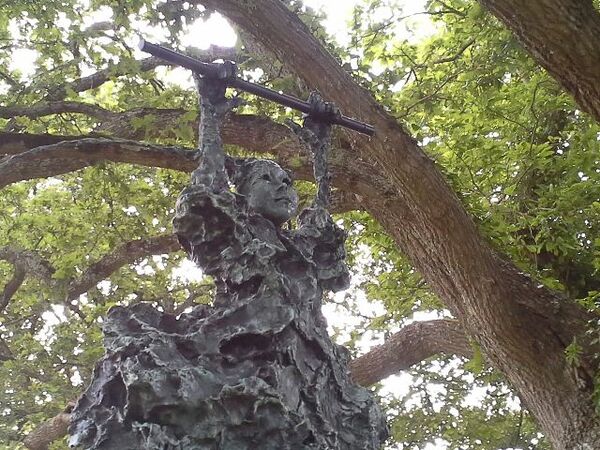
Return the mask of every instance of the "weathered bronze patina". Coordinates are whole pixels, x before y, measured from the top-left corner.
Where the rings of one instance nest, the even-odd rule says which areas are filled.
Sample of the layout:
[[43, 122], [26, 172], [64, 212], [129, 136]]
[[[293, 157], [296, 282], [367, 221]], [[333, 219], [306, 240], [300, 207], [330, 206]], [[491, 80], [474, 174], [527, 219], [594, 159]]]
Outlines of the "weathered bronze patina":
[[[294, 230], [281, 226], [295, 215], [298, 198], [288, 174], [273, 161], [256, 159], [226, 160], [219, 136], [219, 120], [232, 105], [224, 99], [222, 84], [198, 79], [201, 96], [201, 166], [192, 174], [192, 184], [182, 192], [177, 202], [174, 228], [183, 247], [198, 265], [215, 280], [217, 291], [213, 306], [200, 306], [176, 319], [146, 304], [112, 308], [104, 328], [107, 354], [97, 365], [92, 383], [75, 407], [71, 429], [72, 443], [91, 449], [292, 449], [379, 449], [386, 437], [385, 421], [371, 393], [351, 382], [347, 368], [348, 352], [330, 340], [321, 311], [323, 290], [337, 291], [348, 287], [349, 278], [344, 249], [345, 233], [334, 223], [326, 209], [329, 188], [325, 152], [330, 128], [314, 122], [302, 132], [310, 137], [315, 156], [315, 174], [320, 187], [314, 204], [300, 213]], [[316, 107], [334, 113], [332, 107], [313, 97]], [[236, 193], [230, 189], [229, 180], [235, 185]]]

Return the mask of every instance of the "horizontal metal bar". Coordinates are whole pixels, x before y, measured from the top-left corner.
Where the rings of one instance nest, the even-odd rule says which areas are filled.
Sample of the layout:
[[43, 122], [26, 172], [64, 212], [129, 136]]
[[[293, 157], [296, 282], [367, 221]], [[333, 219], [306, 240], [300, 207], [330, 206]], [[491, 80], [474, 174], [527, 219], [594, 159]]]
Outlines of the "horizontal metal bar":
[[[141, 39], [138, 47], [143, 51], [151, 54], [170, 63], [177, 65], [199, 73], [208, 77], [221, 78], [223, 72], [221, 69], [222, 64], [218, 63], [206, 63], [166, 48], [156, 44], [151, 43]], [[297, 98], [242, 79], [237, 77], [223, 79], [223, 82], [232, 87], [261, 97], [300, 111], [307, 114], [312, 113], [312, 105], [305, 101]], [[332, 123], [343, 126], [367, 135], [372, 136], [375, 130], [371, 125], [364, 123], [352, 118], [341, 115], [332, 119]]]
[[206, 63], [183, 54], [174, 51], [156, 44], [151, 43], [141, 38], [138, 47], [143, 51], [171, 63], [205, 75], [214, 77], [218, 76], [218, 65], [214, 63]]

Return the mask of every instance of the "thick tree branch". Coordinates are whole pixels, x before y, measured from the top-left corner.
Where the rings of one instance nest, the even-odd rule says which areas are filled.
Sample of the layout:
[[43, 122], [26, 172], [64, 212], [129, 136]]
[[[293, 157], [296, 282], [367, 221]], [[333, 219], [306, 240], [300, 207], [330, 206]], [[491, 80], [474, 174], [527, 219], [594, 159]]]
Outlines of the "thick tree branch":
[[12, 351], [6, 342], [1, 336], [0, 339], [0, 362], [15, 359], [15, 357]]
[[[163, 235], [126, 242], [88, 267], [80, 277], [70, 280], [66, 284], [66, 302], [75, 299], [125, 265], [130, 264], [143, 257], [151, 255], [171, 253], [181, 248], [174, 235]], [[8, 246], [0, 248], [0, 259], [12, 263], [19, 271], [19, 279], [15, 281], [16, 274], [8, 285], [13, 284], [10, 288], [5, 287], [3, 294], [10, 294], [5, 297], [0, 298], [2, 301], [0, 311], [4, 308], [21, 284], [26, 276], [37, 278], [52, 287], [62, 287], [61, 281], [51, 278], [55, 271], [51, 264], [34, 251]]]
[[[6, 157], [0, 161], [0, 188], [18, 181], [35, 179], [67, 173], [104, 161], [123, 162], [148, 166], [167, 168], [190, 172], [196, 167], [195, 152], [184, 150], [179, 148], [158, 146], [133, 141], [99, 138], [86, 138], [39, 146], [27, 151]], [[48, 136], [50, 141], [54, 140], [52, 136]], [[38, 135], [35, 141], [41, 141]], [[15, 144], [13, 148], [21, 144]]]
[[472, 348], [458, 321], [449, 319], [443, 319], [410, 323], [392, 336], [383, 344], [372, 349], [364, 355], [353, 360], [350, 364], [350, 368], [354, 381], [363, 386], [368, 386], [373, 384], [410, 367], [430, 357], [441, 353], [469, 357], [473, 354]]
[[[306, 173], [312, 173], [305, 156], [311, 153], [288, 126], [276, 122], [265, 116], [246, 114], [237, 114], [229, 113], [221, 124], [221, 134], [224, 144], [239, 146], [248, 151], [262, 154], [267, 153], [277, 156], [280, 162], [292, 162], [300, 168], [304, 164]], [[184, 117], [190, 112], [180, 109], [164, 109], [143, 108], [120, 113], [109, 121], [103, 122], [97, 131], [121, 138], [132, 139], [143, 139], [148, 136], [153, 137], [165, 136], [170, 137], [176, 137], [165, 133], [170, 133], [182, 127], [188, 127], [194, 130], [197, 139], [198, 119], [190, 120]], [[151, 116], [155, 119], [147, 130], [135, 130], [131, 125], [134, 118], [141, 118]]]
[[14, 246], [7, 246], [3, 247], [0, 247], [0, 259], [5, 260], [16, 266], [18, 266], [27, 273], [48, 283], [52, 283], [52, 276], [55, 270], [48, 261], [43, 258], [36, 252], [19, 248]]
[[591, 0], [479, 0], [513, 32], [524, 47], [538, 63], [546, 69], [575, 99], [582, 108], [600, 121], [600, 14]]
[[0, 260], [5, 260], [12, 264], [14, 268], [13, 276], [5, 286], [0, 297], [0, 314], [7, 307], [11, 299], [23, 283], [27, 275], [33, 276], [42, 280], [49, 285], [54, 285], [56, 281], [52, 279], [54, 269], [49, 262], [33, 251], [27, 250], [12, 246], [0, 247]]
[[70, 414], [64, 412], [55, 416], [51, 419], [43, 423], [38, 427], [27, 435], [23, 442], [26, 448], [30, 450], [48, 450], [50, 444], [55, 441], [65, 436], [70, 422]]
[[[35, 117], [62, 112], [76, 112], [100, 118], [102, 122], [96, 131], [100, 133], [99, 137], [108, 135], [124, 139], [140, 139], [163, 136], [166, 129], [170, 132], [183, 126], [192, 128], [197, 134], [198, 124], [197, 119], [191, 121], [185, 117], [189, 111], [178, 109], [141, 108], [122, 112], [114, 112], [92, 105], [75, 102], [58, 102], [42, 103], [28, 107], [0, 107], [0, 117], [10, 117], [15, 114]], [[286, 126], [278, 123], [267, 117], [247, 114], [229, 114], [222, 124], [222, 136], [225, 144], [239, 146], [253, 152], [274, 154], [283, 159], [297, 158], [301, 154], [306, 155], [310, 153], [294, 133]], [[81, 139], [81, 137], [44, 135], [34, 135], [22, 133], [0, 133], [0, 155], [18, 154], [33, 148], [68, 140]], [[137, 130], [132, 126], [133, 120], [149, 116], [154, 117], [154, 122], [148, 130]]]
[[43, 423], [27, 435], [23, 441], [23, 443], [28, 450], [47, 450], [51, 443], [61, 438], [67, 434], [67, 431], [70, 420], [70, 412], [74, 406], [74, 403], [70, 403], [64, 411], [55, 416], [51, 419]]
[[[0, 188], [15, 182], [58, 175], [89, 166], [102, 161], [122, 162], [191, 172], [198, 163], [195, 150], [145, 144], [135, 141], [90, 137], [39, 135], [20, 133], [0, 133], [0, 154], [12, 155], [0, 161]], [[313, 176], [311, 164], [307, 157], [309, 151], [293, 132], [286, 126], [279, 124], [264, 116], [230, 114], [222, 124], [223, 141], [227, 144], [240, 146], [251, 152], [271, 154], [298, 179], [311, 180]], [[335, 184], [343, 190], [334, 191], [332, 201], [332, 212], [342, 212], [361, 208], [360, 202], [352, 192], [356, 183], [364, 182], [371, 171], [370, 167], [358, 167], [353, 173], [349, 171], [339, 151], [333, 151], [331, 166]], [[139, 137], [128, 124], [131, 118], [151, 114], [157, 117], [156, 129], [163, 130], [180, 125], [185, 111], [144, 109], [115, 114], [116, 119], [104, 123], [102, 130], [123, 137]], [[188, 126], [196, 128], [198, 123], [192, 122]], [[368, 184], [375, 185], [376, 181], [370, 180]]]
[[[71, 136], [44, 134], [17, 133], [15, 132], [0, 132], [0, 156], [6, 156], [19, 154], [37, 147], [50, 145], [65, 141], [78, 140], [82, 138], [93, 137], [100, 137], [98, 136]], [[4, 158], [0, 158], [0, 163], [4, 161]], [[1, 175], [0, 180], [2, 180]]]
[[99, 282], [107, 278], [122, 266], [129, 264], [145, 256], [159, 254], [165, 254], [180, 250], [180, 245], [174, 235], [165, 235], [131, 241], [122, 245], [90, 266], [78, 279], [70, 282], [67, 291], [67, 298], [71, 300], [86, 292]]
[[[241, 146], [249, 151], [277, 155], [282, 162], [288, 161], [297, 166], [307, 165], [305, 156], [310, 153], [298, 138], [287, 126], [279, 124], [264, 116], [229, 114], [222, 125], [222, 136], [225, 144]], [[185, 125], [197, 131], [197, 121], [184, 121], [183, 118], [187, 111], [178, 109], [163, 109], [143, 108], [120, 113], [110, 112], [110, 117], [102, 123], [98, 131], [120, 138], [131, 139], [144, 139], [145, 130], [135, 130], [131, 124], [133, 119], [151, 115], [156, 118], [149, 136], [156, 130], [157, 137], [160, 130], [173, 130]], [[20, 133], [0, 133], [0, 154], [14, 155], [43, 146], [47, 146], [61, 142], [60, 146], [46, 148], [42, 150], [36, 149], [38, 153], [46, 152], [49, 158], [51, 152], [67, 151], [74, 159], [74, 166], [80, 158], [73, 154], [78, 152], [92, 153], [105, 143], [117, 143], [117, 140], [99, 140], [67, 144], [61, 141], [72, 141], [81, 137], [24, 134]], [[118, 152], [122, 154], [123, 162], [142, 164], [144, 163], [133, 155], [139, 155], [144, 159], [148, 158], [146, 165], [171, 168], [178, 170], [193, 170], [186, 161], [182, 166], [173, 148], [166, 153], [171, 153], [172, 164], [168, 163], [166, 154], [159, 157], [160, 161], [155, 161], [150, 154], [140, 154], [142, 148], [160, 147], [130, 142], [121, 141]], [[66, 108], [74, 106], [72, 102], [55, 102]], [[138, 148], [128, 152], [124, 146], [128, 144]], [[29, 154], [27, 158], [42, 158], [41, 154]], [[116, 161], [112, 157], [110, 152], [106, 152], [106, 159]], [[88, 155], [92, 157], [91, 162], [102, 159]], [[310, 168], [306, 166], [305, 171], [310, 174]], [[189, 156], [192, 152], [186, 152]]]

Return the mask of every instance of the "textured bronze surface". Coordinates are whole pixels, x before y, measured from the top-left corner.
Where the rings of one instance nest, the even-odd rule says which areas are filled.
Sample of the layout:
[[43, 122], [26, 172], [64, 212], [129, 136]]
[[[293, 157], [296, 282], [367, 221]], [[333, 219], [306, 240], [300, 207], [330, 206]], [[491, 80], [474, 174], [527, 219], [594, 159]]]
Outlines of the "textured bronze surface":
[[[217, 294], [212, 306], [200, 306], [178, 318], [161, 312], [147, 304], [112, 308], [104, 325], [106, 356], [97, 364], [92, 382], [73, 412], [71, 444], [91, 449], [358, 449], [379, 449], [387, 435], [385, 420], [371, 393], [349, 380], [347, 351], [330, 340], [321, 310], [323, 290], [337, 291], [348, 287], [349, 275], [345, 261], [344, 232], [333, 221], [325, 208], [328, 192], [326, 162], [323, 153], [328, 133], [319, 133], [314, 143], [317, 178], [322, 185], [314, 205], [300, 213], [294, 230], [280, 227], [294, 214], [297, 198], [288, 176], [275, 162], [261, 160], [229, 160], [229, 179], [225, 171], [225, 158], [219, 138], [219, 120], [230, 106], [221, 97], [218, 88], [200, 83], [202, 122], [200, 151], [203, 163], [192, 175], [192, 185], [184, 190], [177, 201], [174, 230], [191, 259], [216, 280]], [[236, 183], [237, 193], [229, 190], [228, 179]]]

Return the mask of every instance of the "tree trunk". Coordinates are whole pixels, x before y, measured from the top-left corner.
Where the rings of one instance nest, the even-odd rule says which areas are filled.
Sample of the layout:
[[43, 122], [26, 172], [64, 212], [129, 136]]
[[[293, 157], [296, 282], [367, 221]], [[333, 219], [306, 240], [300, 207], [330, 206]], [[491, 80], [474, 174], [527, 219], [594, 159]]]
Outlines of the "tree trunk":
[[538, 63], [548, 71], [575, 99], [582, 108], [600, 121], [600, 15], [594, 7], [592, 0], [542, 0], [530, 1], [508, 0], [481, 0], [479, 1], [503, 22], [516, 36], [524, 47]]
[[[583, 333], [588, 316], [579, 307], [538, 284], [494, 252], [483, 239], [457, 198], [432, 162], [398, 123], [381, 108], [367, 91], [358, 86], [282, 2], [271, 0], [257, 0], [251, 3], [228, 0], [204, 0], [199, 2], [222, 13], [249, 33], [303, 79], [311, 89], [318, 89], [326, 99], [337, 103], [344, 113], [374, 125], [377, 134], [371, 139], [346, 132], [352, 153], [339, 156], [346, 161], [348, 174], [344, 187], [364, 197], [364, 206], [386, 229], [450, 310], [464, 325], [467, 331], [479, 344], [493, 366], [504, 374], [538, 421], [542, 430], [557, 449], [570, 449], [587, 444], [592, 448], [600, 448], [597, 437], [600, 433], [591, 397], [592, 368], [570, 368], [564, 357], [564, 350], [574, 337]], [[383, 179], [388, 183], [375, 187], [375, 192], [362, 192], [372, 179]], [[352, 168], [355, 161], [372, 167], [368, 174]]]

